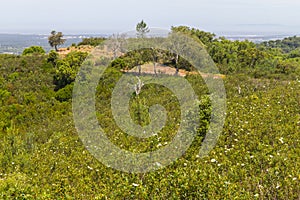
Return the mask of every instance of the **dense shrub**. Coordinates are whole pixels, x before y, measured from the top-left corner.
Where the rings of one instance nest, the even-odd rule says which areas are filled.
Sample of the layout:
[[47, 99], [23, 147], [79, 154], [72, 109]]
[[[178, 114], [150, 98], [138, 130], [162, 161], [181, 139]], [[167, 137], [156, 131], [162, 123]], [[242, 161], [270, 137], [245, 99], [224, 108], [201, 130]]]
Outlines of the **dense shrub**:
[[22, 54], [22, 55], [26, 55], [39, 54], [44, 54], [46, 53], [44, 49], [42, 47], [38, 46], [34, 46], [24, 49], [23, 53]]
[[82, 42], [79, 43], [78, 46], [84, 45], [88, 45], [96, 47], [97, 46], [103, 43], [106, 39], [104, 38], [90, 37], [92, 38], [84, 38], [83, 37]]
[[70, 84], [61, 89], [56, 92], [55, 97], [57, 100], [61, 101], [61, 102], [70, 100], [72, 97], [73, 87], [73, 83]]
[[78, 70], [85, 59], [89, 53], [77, 51], [72, 51], [74, 52], [71, 52], [63, 59], [58, 60], [56, 64], [56, 72], [54, 78], [54, 83], [56, 86], [56, 90], [58, 90], [75, 81], [76, 76], [78, 72]]

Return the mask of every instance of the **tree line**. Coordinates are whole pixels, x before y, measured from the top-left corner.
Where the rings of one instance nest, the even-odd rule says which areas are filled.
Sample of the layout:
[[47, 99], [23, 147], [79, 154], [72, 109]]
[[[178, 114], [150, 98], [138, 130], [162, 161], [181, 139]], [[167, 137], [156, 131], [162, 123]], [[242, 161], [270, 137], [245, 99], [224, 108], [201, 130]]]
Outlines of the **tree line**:
[[[171, 27], [172, 33], [181, 33], [189, 35], [199, 42], [206, 50], [219, 69], [220, 73], [225, 75], [236, 74], [246, 74], [256, 78], [265, 77], [269, 78], [284, 79], [290, 78], [295, 79], [299, 79], [300, 69], [300, 38], [296, 36], [275, 41], [269, 41], [257, 44], [247, 40], [243, 41], [233, 41], [229, 40], [224, 37], [218, 37], [213, 33], [203, 31], [198, 29], [185, 26]], [[156, 74], [156, 64], [158, 63], [176, 68], [176, 75], [181, 68], [187, 71], [194, 70], [193, 66], [185, 60], [180, 55], [157, 49], [141, 49], [129, 52], [119, 57], [115, 55], [115, 60], [111, 63], [111, 67], [123, 70], [128, 70], [134, 67], [139, 67], [146, 63], [153, 63], [154, 74]], [[88, 54], [80, 52], [72, 52], [64, 58], [60, 58], [57, 53], [58, 47], [66, 41], [63, 37], [62, 32], [52, 31], [48, 39], [50, 45], [56, 50], [49, 53], [49, 59], [56, 69], [57, 73], [54, 79], [58, 90], [73, 82], [78, 69], [80, 65]], [[146, 23], [143, 20], [136, 25], [136, 33], [138, 38], [146, 38], [150, 30]], [[85, 45], [96, 46], [104, 42], [107, 38], [84, 38], [77, 46]], [[40, 47], [35, 46], [24, 50], [23, 55], [38, 54], [45, 54], [45, 51]], [[121, 40], [117, 35], [113, 35], [111, 40]], [[116, 48], [120, 48], [120, 46], [115, 46]], [[117, 42], [120, 45], [120, 41]]]

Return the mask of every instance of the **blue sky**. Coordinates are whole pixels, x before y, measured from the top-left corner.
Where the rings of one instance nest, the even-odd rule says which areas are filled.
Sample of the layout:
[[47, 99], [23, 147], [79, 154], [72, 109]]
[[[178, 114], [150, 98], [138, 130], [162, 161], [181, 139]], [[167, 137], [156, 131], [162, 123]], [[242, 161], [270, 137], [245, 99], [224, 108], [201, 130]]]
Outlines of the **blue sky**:
[[254, 33], [261, 32], [284, 33], [292, 33], [296, 34], [300, 32], [300, 0], [235, 0], [167, 0], [109, 0], [105, 1], [101, 0], [7, 0], [1, 2], [0, 23], [0, 33], [48, 33], [53, 29], [67, 33], [105, 33], [120, 32], [134, 29], [136, 24], [143, 18], [150, 27], [168, 28], [178, 25], [186, 25], [217, 33], [236, 32], [243, 32]]

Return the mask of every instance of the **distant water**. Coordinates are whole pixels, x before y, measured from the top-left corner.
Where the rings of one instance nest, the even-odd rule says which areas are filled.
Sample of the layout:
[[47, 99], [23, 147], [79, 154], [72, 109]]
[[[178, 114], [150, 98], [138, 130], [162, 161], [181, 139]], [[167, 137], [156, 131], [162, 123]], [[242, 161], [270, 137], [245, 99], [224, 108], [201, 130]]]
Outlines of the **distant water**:
[[[0, 34], [0, 54], [6, 53], [9, 54], [21, 54], [25, 48], [32, 46], [39, 46], [43, 47], [46, 51], [50, 51], [52, 49], [49, 45], [48, 42], [48, 35], [39, 35], [19, 34]], [[60, 47], [66, 47], [70, 46], [74, 43], [78, 43], [82, 41], [83, 38], [92, 37], [104, 37], [107, 35], [65, 35], [66, 43]]]
[[[25, 48], [32, 46], [41, 46], [47, 51], [52, 50], [48, 43], [48, 35], [40, 35], [18, 34], [0, 34], [0, 54], [6, 53], [7, 54], [21, 54]], [[283, 35], [261, 34], [243, 34], [245, 33], [238, 34], [220, 34], [217, 36], [223, 36], [228, 39], [233, 40], [246, 40], [252, 41], [256, 43], [259, 43], [264, 41], [282, 39], [286, 37], [293, 36], [291, 35]], [[95, 35], [65, 35], [66, 43], [60, 47], [67, 47], [75, 43], [77, 44], [82, 41], [83, 38], [92, 37], [108, 37], [104, 34]]]

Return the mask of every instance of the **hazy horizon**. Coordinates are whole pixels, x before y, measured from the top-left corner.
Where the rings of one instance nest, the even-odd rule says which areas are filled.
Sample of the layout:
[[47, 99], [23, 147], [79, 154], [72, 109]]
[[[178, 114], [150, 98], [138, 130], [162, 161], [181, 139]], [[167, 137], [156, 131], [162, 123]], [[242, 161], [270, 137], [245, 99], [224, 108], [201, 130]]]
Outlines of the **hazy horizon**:
[[30, 0], [10, 0], [1, 3], [2, 10], [0, 14], [1, 19], [0, 24], [0, 33], [47, 34], [52, 30], [61, 31], [66, 34], [108, 34], [130, 30], [134, 30], [136, 24], [143, 19], [147, 23], [149, 27], [159, 27], [168, 29], [172, 26], [184, 25], [219, 34], [226, 33], [258, 33], [289, 34], [294, 35], [300, 33], [300, 14], [299, 10], [300, 6], [300, 1], [296, 0], [255, 0], [246, 2], [234, 0], [188, 0], [184, 1], [174, 0], [170, 3], [165, 1], [157, 0], [148, 1], [138, 0], [130, 0], [124, 1], [112, 0], [108, 1], [94, 0], [88, 0], [84, 1], [76, 0], [54, 0], [50, 1]]

